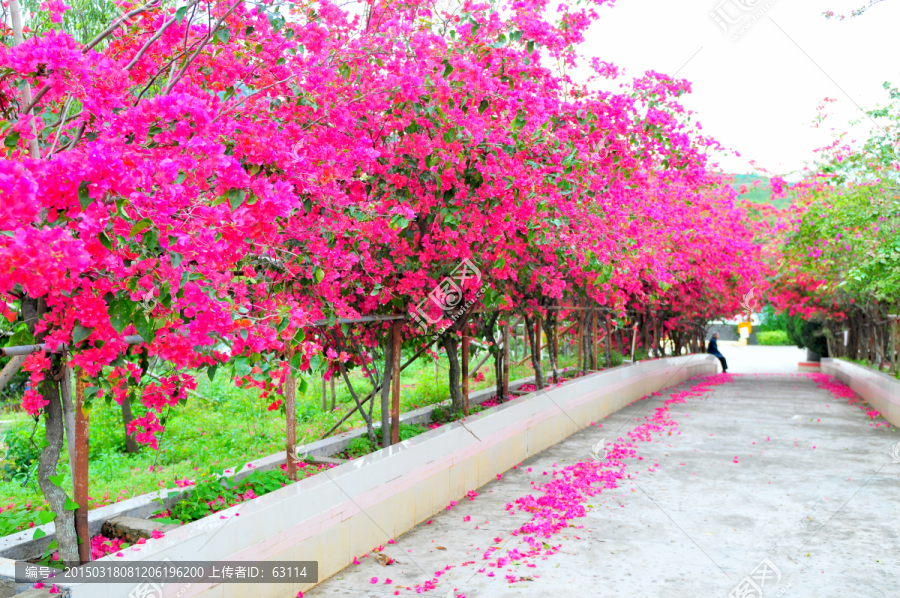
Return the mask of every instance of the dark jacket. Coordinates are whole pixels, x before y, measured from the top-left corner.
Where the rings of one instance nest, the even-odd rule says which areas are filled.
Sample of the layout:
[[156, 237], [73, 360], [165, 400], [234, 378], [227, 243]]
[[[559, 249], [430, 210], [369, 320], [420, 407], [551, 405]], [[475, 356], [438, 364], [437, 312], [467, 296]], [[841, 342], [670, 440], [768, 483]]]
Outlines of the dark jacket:
[[717, 339], [711, 338], [707, 346], [707, 353], [712, 354], [720, 354], [717, 346]]

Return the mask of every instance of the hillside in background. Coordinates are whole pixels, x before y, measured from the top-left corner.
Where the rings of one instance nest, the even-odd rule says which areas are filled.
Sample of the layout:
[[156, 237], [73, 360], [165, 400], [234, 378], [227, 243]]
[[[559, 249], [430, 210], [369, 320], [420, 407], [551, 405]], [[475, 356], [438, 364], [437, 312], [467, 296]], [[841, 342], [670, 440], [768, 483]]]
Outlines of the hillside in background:
[[[733, 188], [738, 193], [740, 199], [762, 204], [769, 204], [779, 209], [784, 209], [790, 204], [790, 200], [784, 197], [773, 200], [771, 196], [771, 188], [768, 177], [758, 175], [746, 174], [734, 174]], [[747, 193], [740, 194], [740, 189], [741, 185], [747, 185]], [[754, 185], [758, 180], [758, 185]]]

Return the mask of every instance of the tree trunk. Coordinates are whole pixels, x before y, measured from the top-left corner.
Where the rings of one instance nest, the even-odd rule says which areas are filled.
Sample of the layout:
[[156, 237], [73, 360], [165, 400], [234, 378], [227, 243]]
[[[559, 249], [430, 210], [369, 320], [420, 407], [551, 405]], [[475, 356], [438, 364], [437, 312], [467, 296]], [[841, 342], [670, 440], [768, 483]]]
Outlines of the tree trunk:
[[501, 335], [502, 341], [502, 347], [499, 348], [495, 356], [496, 396], [500, 402], [505, 402], [508, 394], [509, 363], [510, 323], [507, 319], [503, 326]]
[[534, 319], [524, 315], [525, 325], [525, 331], [531, 354], [531, 360], [535, 375], [535, 381], [538, 389], [543, 389], [545, 385], [540, 355], [540, 351], [536, 337], [535, 323]]
[[42, 385], [42, 394], [49, 403], [45, 408], [46, 439], [48, 444], [42, 451], [39, 459], [38, 478], [40, 488], [51, 509], [56, 515], [55, 524], [57, 542], [61, 559], [67, 567], [81, 565], [78, 551], [78, 547], [74, 524], [74, 511], [64, 509], [67, 498], [65, 490], [48, 480], [52, 476], [57, 475], [57, 467], [63, 442], [63, 416], [58, 384], [48, 375]]
[[12, 356], [10, 359], [0, 372], [0, 392], [4, 388], [9, 381], [13, 379], [20, 369], [22, 364], [25, 360], [27, 356]]
[[461, 385], [461, 369], [457, 352], [459, 345], [459, 340], [453, 331], [449, 331], [443, 338], [443, 345], [447, 353], [449, 368], [449, 388], [451, 400], [451, 412], [455, 412], [462, 411], [464, 406]]
[[366, 423], [367, 431], [367, 435], [373, 447], [378, 447], [378, 442], [374, 433], [374, 429], [372, 423], [371, 418], [367, 416], [365, 409], [361, 403], [350, 382], [344, 363], [338, 360], [340, 371], [345, 383], [347, 386], [350, 393], [356, 404], [358, 412], [360, 413]]
[[604, 320], [604, 327], [606, 336], [605, 349], [606, 368], [612, 368], [611, 346], [612, 338], [610, 331], [608, 315]]
[[[49, 401], [43, 412], [45, 421], [47, 446], [43, 448], [39, 459], [38, 474], [39, 486], [52, 511], [56, 514], [55, 525], [57, 542], [61, 559], [66, 566], [79, 566], [80, 562], [74, 524], [74, 513], [65, 509], [67, 496], [64, 490], [50, 481], [48, 477], [57, 475], [57, 467], [63, 444], [63, 413], [58, 383], [54, 380], [54, 376], [52, 370], [44, 372], [44, 380], [41, 387], [41, 392], [45, 400]], [[34, 336], [36, 344], [42, 342], [46, 333], [34, 334], [35, 325], [40, 321], [46, 311], [44, 301], [25, 297], [22, 301], [21, 310], [23, 319]], [[58, 365], [59, 359], [52, 359]]]
[[122, 401], [122, 416], [125, 433], [126, 453], [136, 454], [140, 451], [140, 447], [137, 443], [133, 435], [128, 432], [128, 425], [133, 419], [130, 401], [130, 394]]
[[543, 320], [544, 331], [547, 337], [549, 361], [553, 377], [554, 384], [559, 384], [558, 361], [558, 312], [548, 312], [547, 318]]

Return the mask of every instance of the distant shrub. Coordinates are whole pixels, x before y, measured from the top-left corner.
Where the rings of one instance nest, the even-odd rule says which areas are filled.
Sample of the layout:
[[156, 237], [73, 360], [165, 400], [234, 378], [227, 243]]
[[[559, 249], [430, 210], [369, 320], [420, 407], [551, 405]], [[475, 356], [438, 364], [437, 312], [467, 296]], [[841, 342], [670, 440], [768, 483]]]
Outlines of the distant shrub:
[[787, 332], [782, 330], [777, 330], [773, 331], [757, 332], [757, 340], [760, 345], [791, 345], [793, 344], [789, 338]]

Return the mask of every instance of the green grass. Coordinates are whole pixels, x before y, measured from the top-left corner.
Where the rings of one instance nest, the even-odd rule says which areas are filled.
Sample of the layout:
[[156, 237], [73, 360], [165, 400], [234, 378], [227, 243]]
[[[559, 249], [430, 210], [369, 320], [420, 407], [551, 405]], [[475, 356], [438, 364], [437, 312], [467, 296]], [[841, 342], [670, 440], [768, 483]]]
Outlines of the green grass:
[[780, 330], [775, 330], [773, 331], [767, 331], [757, 332], [757, 340], [760, 345], [780, 345], [784, 346], [793, 344], [788, 337], [786, 331]]
[[[120, 407], [114, 403], [96, 402], [90, 418], [90, 462], [89, 469], [90, 509], [166, 487], [174, 487], [178, 481], [199, 479], [217, 469], [235, 466], [284, 450], [285, 425], [283, 413], [267, 410], [270, 400], [260, 398], [258, 389], [238, 389], [221, 371], [212, 382], [204, 375], [197, 376], [198, 388], [187, 404], [169, 412], [165, 431], [159, 435], [159, 451], [144, 447], [139, 454], [125, 454], [125, 437]], [[39, 507], [45, 503], [36, 481], [37, 447], [43, 437], [43, 422], [35, 428], [33, 419], [23, 413], [7, 410], [3, 415], [3, 452], [7, 455], [0, 464], [0, 508], [13, 503], [21, 508], [28, 501]], [[318, 440], [355, 404], [344, 382], [336, 383], [336, 411], [330, 411], [331, 398], [329, 389], [327, 410], [322, 409], [322, 379], [311, 379], [306, 394], [297, 398], [297, 443], [303, 444]], [[444, 357], [438, 363], [437, 376], [433, 360], [419, 360], [404, 371], [401, 377], [401, 412], [408, 411], [448, 399], [447, 362]], [[492, 360], [478, 371], [485, 373], [482, 381], [469, 383], [471, 391], [494, 386]], [[64, 477], [61, 487], [71, 488], [68, 453], [64, 447], [58, 470]], [[357, 371], [350, 377], [361, 399], [371, 390], [371, 385]], [[511, 367], [511, 380], [534, 374], [529, 362]], [[335, 433], [365, 426], [362, 417], [356, 412]], [[380, 422], [380, 401], [375, 400], [373, 421]], [[416, 435], [411, 427], [402, 431], [402, 436]], [[135, 404], [135, 418], [143, 414], [143, 409]], [[573, 358], [562, 362], [560, 366], [573, 365]], [[473, 365], [481, 357], [475, 354]]]

